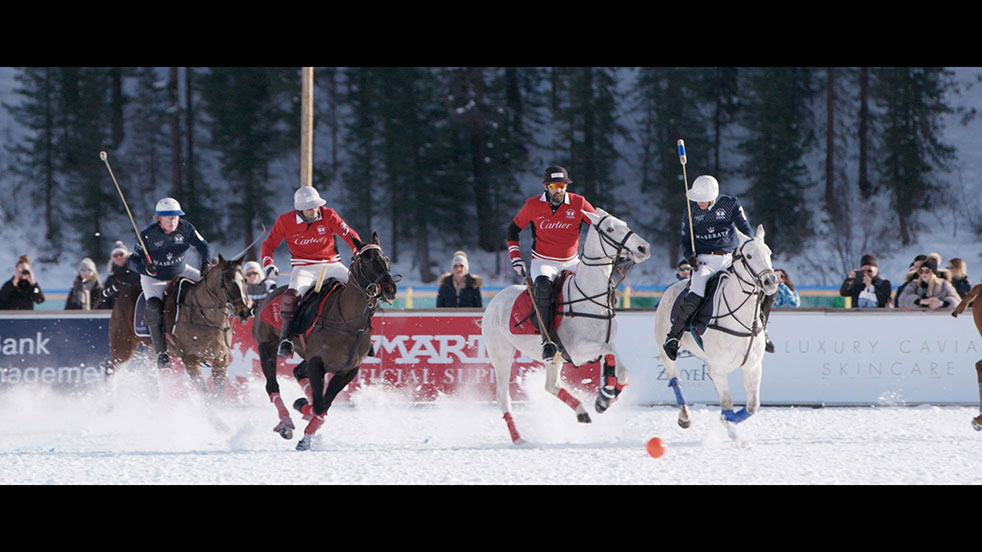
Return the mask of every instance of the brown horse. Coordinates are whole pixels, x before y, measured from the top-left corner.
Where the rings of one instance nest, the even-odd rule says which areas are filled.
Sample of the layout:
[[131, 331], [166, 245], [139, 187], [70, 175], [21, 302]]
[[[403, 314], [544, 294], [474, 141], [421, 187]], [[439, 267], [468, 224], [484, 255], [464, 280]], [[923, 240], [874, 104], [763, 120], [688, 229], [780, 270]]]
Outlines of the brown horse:
[[[168, 342], [168, 351], [174, 356], [179, 356], [192, 380], [203, 392], [208, 393], [207, 385], [201, 374], [201, 362], [208, 362], [211, 367], [214, 396], [221, 396], [227, 385], [227, 370], [232, 333], [230, 317], [233, 312], [245, 323], [250, 315], [244, 277], [241, 271], [241, 260], [226, 260], [219, 254], [219, 262], [207, 270], [197, 283], [185, 280], [180, 286], [180, 276], [171, 281], [165, 293], [164, 308], [165, 337]], [[134, 312], [141, 290], [140, 286], [130, 286], [121, 291], [114, 304], [109, 323], [110, 356], [106, 365], [106, 376], [111, 375], [133, 356], [141, 342], [150, 349], [151, 338], [137, 336], [134, 330]]]
[[[373, 242], [366, 244], [355, 238], [356, 251], [351, 262], [347, 284], [341, 286], [326, 298], [319, 317], [309, 331], [296, 333], [293, 338], [295, 350], [304, 359], [294, 370], [294, 375], [307, 397], [296, 400], [294, 406], [308, 422], [303, 437], [297, 444], [297, 450], [309, 450], [312, 436], [323, 423], [327, 411], [335, 398], [357, 375], [360, 364], [369, 353], [371, 346], [372, 317], [379, 305], [380, 300], [391, 304], [397, 295], [396, 281], [390, 273], [389, 261], [379, 245], [378, 235], [373, 232]], [[276, 351], [279, 340], [280, 329], [265, 322], [258, 313], [287, 289], [283, 286], [261, 302], [256, 309], [257, 315], [253, 324], [253, 337], [259, 350], [261, 366], [266, 380], [266, 390], [277, 409], [281, 422], [273, 429], [285, 439], [291, 439], [295, 427], [281, 398], [276, 378], [277, 356]], [[326, 386], [325, 381], [327, 373], [332, 374]]]
[[[971, 302], [974, 322], [978, 331], [982, 336], [982, 299], [975, 300], [982, 292], [982, 284], [974, 285], [951, 314], [954, 318], [965, 311]], [[982, 411], [982, 360], [978, 360], [975, 365], [977, 373], [978, 382], [980, 386], [980, 411]], [[978, 417], [973, 418], [972, 423], [973, 428], [978, 431], [982, 431], [982, 412]]]

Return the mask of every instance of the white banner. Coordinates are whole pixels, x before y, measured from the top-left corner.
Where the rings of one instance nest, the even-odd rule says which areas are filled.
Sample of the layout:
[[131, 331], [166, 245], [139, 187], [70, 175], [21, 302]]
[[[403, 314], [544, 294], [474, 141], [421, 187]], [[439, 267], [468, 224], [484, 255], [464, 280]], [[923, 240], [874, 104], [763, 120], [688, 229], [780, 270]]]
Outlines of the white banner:
[[[979, 388], [974, 364], [982, 357], [982, 341], [969, 312], [955, 320], [948, 311], [926, 312], [818, 309], [789, 310], [772, 311], [768, 331], [777, 352], [764, 355], [761, 400], [763, 405], [828, 405], [979, 404]], [[619, 355], [631, 371], [629, 393], [623, 399], [639, 404], [675, 404], [674, 392], [670, 389], [658, 354], [665, 336], [653, 336], [655, 311], [621, 311], [617, 313], [618, 331], [615, 341]], [[679, 358], [685, 397], [689, 403], [718, 404], [715, 388], [705, 371], [705, 363], [685, 352]], [[735, 402], [740, 405], [745, 399], [741, 369], [735, 369], [728, 378]]]

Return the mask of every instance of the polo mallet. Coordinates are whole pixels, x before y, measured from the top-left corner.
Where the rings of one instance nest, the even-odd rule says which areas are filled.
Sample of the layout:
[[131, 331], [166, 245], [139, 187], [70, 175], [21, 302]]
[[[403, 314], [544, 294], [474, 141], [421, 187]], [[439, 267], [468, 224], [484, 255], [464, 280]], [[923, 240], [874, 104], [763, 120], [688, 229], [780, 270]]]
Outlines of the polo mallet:
[[112, 170], [105, 151], [100, 151], [100, 157], [104, 162], [108, 170], [118, 192], [120, 196], [138, 239], [148, 263], [152, 265], [153, 262], [143, 241], [138, 228], [128, 206], [120, 187]]
[[314, 289], [315, 293], [320, 293], [325, 274], [327, 265], [323, 264], [320, 271], [319, 276]]
[[686, 206], [687, 206], [690, 235], [690, 242], [693, 254], [695, 254], [694, 235], [694, 231], [691, 210], [691, 205], [687, 195], [688, 190], [686, 170], [686, 154], [683, 140], [679, 139], [677, 143], [680, 162], [682, 166], [685, 189], [686, 194], [685, 197]]
[[523, 274], [529, 295], [532, 300], [532, 305], [539, 323], [540, 330], [545, 338], [547, 343], [553, 344], [557, 351], [552, 360], [554, 363], [559, 362], [561, 355], [558, 347], [553, 340], [546, 329], [543, 318], [536, 302], [531, 279], [528, 275], [523, 273]]

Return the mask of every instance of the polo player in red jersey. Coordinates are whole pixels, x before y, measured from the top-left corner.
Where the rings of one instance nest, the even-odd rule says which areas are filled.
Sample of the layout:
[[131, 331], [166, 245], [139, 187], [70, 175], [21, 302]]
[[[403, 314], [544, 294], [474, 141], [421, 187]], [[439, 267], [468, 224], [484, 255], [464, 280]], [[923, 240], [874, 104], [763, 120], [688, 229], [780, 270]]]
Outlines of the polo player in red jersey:
[[[583, 211], [596, 213], [596, 209], [583, 196], [566, 191], [571, 181], [565, 168], [555, 165], [547, 167], [543, 180], [544, 192], [540, 195], [527, 199], [518, 214], [514, 217], [507, 230], [507, 245], [513, 269], [524, 278], [527, 273], [533, 282], [533, 298], [539, 311], [544, 319], [539, 321], [543, 326], [543, 360], [551, 360], [557, 352], [555, 344], [545, 338], [553, 333], [553, 282], [564, 269], [574, 273], [579, 262], [578, 254], [581, 223], [592, 224]], [[521, 256], [519, 241], [521, 231], [531, 224], [533, 237], [530, 270], [526, 270], [526, 265]]]
[[260, 256], [267, 278], [275, 278], [279, 271], [274, 262], [273, 253], [284, 239], [290, 251], [292, 273], [288, 290], [283, 294], [280, 313], [282, 317], [280, 341], [277, 353], [280, 357], [291, 358], [294, 353], [289, 327], [295, 315], [300, 298], [316, 283], [323, 268], [325, 281], [332, 277], [347, 284], [349, 272], [335, 248], [334, 234], [339, 236], [350, 246], [353, 255], [356, 250], [354, 240], [361, 237], [343, 221], [334, 209], [324, 206], [326, 202], [313, 187], [302, 186], [294, 194], [294, 211], [287, 212], [278, 217], [269, 235], [262, 244]]

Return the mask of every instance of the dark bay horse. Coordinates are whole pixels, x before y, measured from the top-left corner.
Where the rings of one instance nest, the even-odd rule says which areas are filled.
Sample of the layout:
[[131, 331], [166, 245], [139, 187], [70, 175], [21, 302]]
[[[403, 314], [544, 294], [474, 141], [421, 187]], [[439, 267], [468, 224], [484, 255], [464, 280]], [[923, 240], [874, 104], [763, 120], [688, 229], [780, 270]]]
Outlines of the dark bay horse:
[[[323, 423], [327, 411], [338, 393], [356, 377], [360, 364], [368, 354], [371, 346], [372, 317], [382, 300], [392, 304], [397, 294], [396, 281], [390, 272], [389, 261], [380, 247], [377, 233], [373, 233], [371, 244], [355, 239], [356, 251], [351, 262], [347, 285], [342, 285], [325, 299], [320, 317], [309, 331], [295, 334], [293, 338], [294, 347], [303, 360], [294, 370], [294, 375], [307, 396], [297, 400], [294, 405], [308, 422], [303, 437], [297, 444], [297, 450], [309, 450], [312, 436]], [[266, 380], [266, 390], [277, 409], [281, 422], [273, 429], [285, 439], [291, 439], [295, 427], [282, 400], [276, 379], [277, 359], [276, 351], [279, 340], [280, 329], [269, 324], [261, 318], [262, 309], [281, 295], [287, 288], [282, 285], [255, 308], [257, 315], [253, 323], [253, 337], [259, 350], [261, 366]], [[326, 374], [331, 374], [326, 386]]]
[[[981, 336], [982, 334], [982, 298], [977, 298], [982, 292], [982, 284], [974, 285], [951, 314], [956, 317], [967, 309], [970, 303], [972, 306], [972, 312], [975, 325]], [[980, 415], [972, 419], [972, 427], [978, 431], [982, 431], [982, 359], [976, 362], [975, 367], [980, 388]]]
[[[230, 317], [233, 313], [244, 323], [250, 316], [244, 277], [241, 270], [241, 260], [226, 260], [219, 254], [219, 262], [205, 272], [200, 281], [193, 282], [176, 278], [168, 284], [164, 302], [164, 332], [170, 354], [181, 358], [191, 379], [203, 392], [208, 393], [207, 385], [201, 373], [201, 362], [210, 363], [214, 396], [220, 396], [227, 385], [227, 370], [232, 333]], [[134, 312], [141, 290], [140, 286], [128, 286], [117, 297], [109, 320], [109, 336], [110, 356], [106, 365], [107, 377], [116, 372], [120, 366], [131, 358], [141, 342], [150, 349], [151, 338], [138, 336], [134, 329]]]

